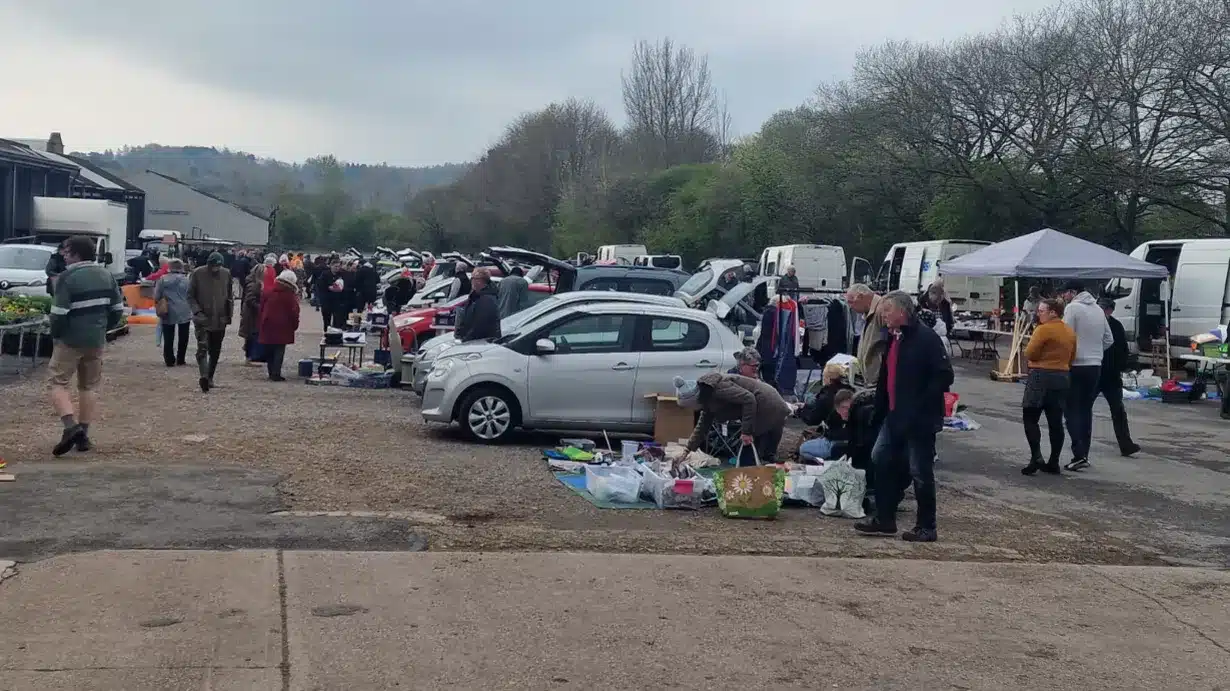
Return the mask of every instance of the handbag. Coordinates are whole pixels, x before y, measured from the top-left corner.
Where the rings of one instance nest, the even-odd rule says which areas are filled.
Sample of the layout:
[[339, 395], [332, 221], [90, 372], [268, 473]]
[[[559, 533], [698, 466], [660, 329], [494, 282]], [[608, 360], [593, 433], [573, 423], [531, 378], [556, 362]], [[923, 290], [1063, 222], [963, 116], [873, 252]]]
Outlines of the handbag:
[[750, 467], [738, 467], [721, 471], [714, 478], [719, 508], [724, 517], [741, 518], [774, 519], [779, 513], [785, 491], [785, 472], [776, 466], [761, 466], [757, 450], [752, 446], [757, 466]]
[[155, 306], [155, 310], [158, 317], [165, 318], [169, 312], [169, 300], [165, 297], [157, 299]]

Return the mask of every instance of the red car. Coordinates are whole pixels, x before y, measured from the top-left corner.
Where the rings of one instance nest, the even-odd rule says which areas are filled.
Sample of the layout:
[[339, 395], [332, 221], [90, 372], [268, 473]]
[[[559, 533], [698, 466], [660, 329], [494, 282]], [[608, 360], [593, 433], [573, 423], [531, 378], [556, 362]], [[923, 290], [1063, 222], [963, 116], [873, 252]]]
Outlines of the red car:
[[[446, 303], [410, 310], [393, 316], [391, 320], [392, 328], [400, 335], [403, 353], [413, 353], [427, 341], [439, 334], [437, 329], [451, 330], [455, 324], [456, 310], [467, 301], [468, 296], [462, 296]], [[554, 293], [554, 285], [531, 283], [529, 287], [529, 305], [535, 304]]]

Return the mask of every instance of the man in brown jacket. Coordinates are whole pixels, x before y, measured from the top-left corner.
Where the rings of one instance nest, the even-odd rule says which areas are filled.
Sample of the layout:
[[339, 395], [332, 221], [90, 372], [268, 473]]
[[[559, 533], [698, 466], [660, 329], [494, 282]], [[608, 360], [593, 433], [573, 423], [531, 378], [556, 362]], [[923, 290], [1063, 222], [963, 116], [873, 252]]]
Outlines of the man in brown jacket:
[[223, 258], [219, 252], [213, 252], [208, 257], [207, 264], [194, 270], [190, 276], [187, 297], [193, 315], [192, 319], [197, 341], [196, 358], [200, 375], [199, 384], [202, 392], [208, 392], [212, 386], [227, 326], [231, 324], [234, 304], [231, 272], [222, 266]]
[[690, 451], [698, 449], [712, 424], [740, 419], [743, 447], [739, 461], [740, 466], [754, 466], [758, 457], [761, 464], [774, 463], [786, 420], [793, 410], [773, 386], [761, 380], [743, 376], [712, 372], [704, 375], [694, 382], [687, 382], [681, 376], [674, 379], [680, 406], [701, 411], [698, 423], [686, 446]]
[[889, 333], [878, 310], [881, 297], [865, 284], [854, 284], [847, 290], [846, 301], [852, 312], [863, 316], [865, 321], [858, 343], [856, 355], [860, 363], [866, 385], [871, 388], [875, 387], [878, 381], [881, 366], [889, 344]]

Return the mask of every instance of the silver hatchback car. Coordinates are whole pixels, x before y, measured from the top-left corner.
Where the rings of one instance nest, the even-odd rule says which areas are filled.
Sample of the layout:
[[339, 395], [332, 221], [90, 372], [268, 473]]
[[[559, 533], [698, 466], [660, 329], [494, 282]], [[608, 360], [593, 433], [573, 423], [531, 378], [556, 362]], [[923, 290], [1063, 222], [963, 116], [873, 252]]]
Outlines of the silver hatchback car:
[[504, 440], [516, 427], [652, 433], [656, 403], [646, 395], [672, 392], [675, 375], [693, 379], [709, 371], [725, 371], [734, 365], [734, 353], [743, 346], [739, 337], [713, 313], [687, 308], [625, 302], [578, 304], [548, 314], [493, 342], [459, 344], [437, 359], [427, 379], [421, 413], [427, 422], [458, 423], [469, 437], [488, 443]]
[[[673, 307], [681, 307], [686, 304], [678, 297], [626, 292], [587, 290], [567, 292], [552, 296], [515, 314], [510, 315], [501, 321], [501, 333], [508, 334], [518, 331], [521, 326], [558, 310], [582, 304], [622, 302]], [[414, 354], [410, 380], [413, 391], [422, 397], [426, 387], [427, 376], [436, 359], [459, 342], [452, 334], [438, 336], [428, 342]]]

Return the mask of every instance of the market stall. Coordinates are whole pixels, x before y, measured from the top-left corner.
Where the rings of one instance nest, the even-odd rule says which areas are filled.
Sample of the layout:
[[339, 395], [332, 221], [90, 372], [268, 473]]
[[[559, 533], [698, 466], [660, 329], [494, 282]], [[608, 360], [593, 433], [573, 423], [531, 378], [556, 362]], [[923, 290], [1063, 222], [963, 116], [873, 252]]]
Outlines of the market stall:
[[1003, 380], [1016, 380], [1022, 375], [1020, 354], [1029, 337], [1032, 325], [1020, 310], [1019, 278], [1106, 280], [1117, 278], [1165, 278], [1169, 275], [1166, 267], [1142, 261], [1112, 249], [1048, 228], [992, 245], [943, 263], [939, 271], [945, 275], [1014, 278], [1014, 296], [1011, 325], [1011, 342], [1008, 357], [1000, 362], [991, 377]]
[[52, 302], [51, 298], [46, 296], [0, 296], [0, 353], [17, 356], [16, 362], [20, 370], [24, 368], [27, 356], [30, 368], [36, 366], [38, 357], [50, 357], [51, 342], [48, 333], [48, 315]]

